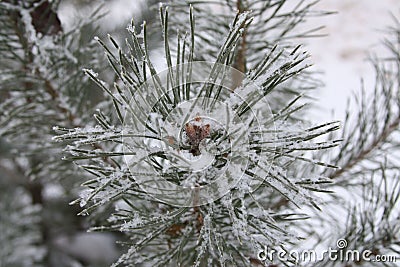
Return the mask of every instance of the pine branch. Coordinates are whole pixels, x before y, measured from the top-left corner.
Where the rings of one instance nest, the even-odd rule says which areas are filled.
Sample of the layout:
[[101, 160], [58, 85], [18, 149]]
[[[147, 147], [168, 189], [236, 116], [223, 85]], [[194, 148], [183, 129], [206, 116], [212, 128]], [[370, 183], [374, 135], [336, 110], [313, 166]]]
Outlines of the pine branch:
[[382, 145], [387, 141], [389, 136], [399, 129], [400, 121], [400, 116], [398, 116], [386, 129], [373, 140], [369, 146], [365, 148], [361, 151], [353, 158], [339, 169], [329, 176], [333, 179], [340, 177], [345, 173], [352, 170], [356, 165], [361, 163], [369, 157], [372, 153], [381, 148]]
[[[251, 25], [243, 33], [241, 39], [236, 48], [236, 55], [231, 59], [235, 63], [233, 67], [244, 73], [260, 64], [262, 59], [275, 49], [276, 44], [289, 51], [296, 48], [299, 38], [317, 37], [319, 30], [324, 27], [317, 27], [301, 33], [293, 34], [299, 26], [308, 19], [331, 14], [331, 12], [316, 11], [312, 10], [319, 1], [308, 2], [301, 0], [293, 2], [284, 0], [275, 1], [239, 0], [196, 1], [178, 0], [171, 0], [164, 4], [171, 9], [170, 22], [173, 28], [178, 28], [179, 32], [184, 32], [188, 30], [186, 22], [181, 14], [187, 12], [187, 7], [191, 4], [196, 12], [197, 28], [195, 38], [197, 52], [195, 56], [196, 60], [212, 62], [219, 48], [220, 43], [209, 40], [221, 40], [224, 34], [229, 28], [230, 22], [236, 12], [249, 11], [254, 19]], [[305, 70], [285, 83], [281, 83], [269, 96], [271, 109], [275, 112], [289, 99], [310, 90], [319, 88], [322, 84], [311, 71]], [[239, 85], [242, 77], [233, 77], [234, 85]]]
[[2, 248], [0, 251], [0, 263], [5, 266], [41, 266], [41, 263], [46, 253], [46, 248], [42, 246], [42, 239], [40, 226], [42, 221], [40, 215], [41, 209], [39, 205], [33, 205], [30, 201], [30, 197], [27, 192], [20, 187], [15, 187], [1, 183], [1, 190], [2, 200], [0, 203], [0, 209], [2, 213], [0, 216], [0, 226], [2, 230], [0, 237], [0, 244], [2, 244]]
[[[240, 73], [245, 73], [247, 72], [246, 65], [246, 50], [247, 52], [246, 45], [247, 47], [246, 40], [247, 30], [245, 30], [241, 36], [241, 40], [239, 44], [237, 54], [235, 57], [235, 62], [232, 66], [237, 69]], [[243, 13], [246, 11], [245, 6], [242, 0], [237, 0], [237, 7], [238, 13]], [[239, 80], [233, 82], [234, 86], [234, 88], [238, 87], [242, 83], [242, 79], [237, 79]], [[235, 77], [232, 78], [235, 79]]]
[[[308, 66], [304, 62], [308, 56], [298, 46], [289, 51], [273, 49], [255, 67], [245, 74], [231, 68], [236, 62], [238, 48], [243, 42], [253, 20], [248, 12], [237, 13], [212, 63], [195, 63], [197, 25], [193, 8], [189, 8], [188, 17], [190, 28], [187, 35], [192, 37], [187, 40], [178, 35], [176, 42], [171, 42], [169, 33], [170, 9], [161, 5], [160, 14], [165, 56], [168, 70], [158, 73], [149, 57], [146, 22], [139, 31], [133, 22], [128, 29], [133, 40], [127, 43], [127, 52], [110, 36], [111, 48], [102, 40], [98, 40], [118, 78], [112, 90], [93, 70], [86, 70], [86, 74], [111, 98], [122, 126], [103, 116], [98, 126], [72, 129], [57, 129], [63, 133], [54, 140], [68, 142], [69, 159], [76, 161], [96, 178], [85, 183], [88, 189], [74, 202], [86, 207], [82, 214], [87, 214], [107, 204], [124, 203], [110, 218], [108, 223], [92, 230], [121, 231], [130, 237], [127, 251], [113, 266], [146, 264], [156, 266], [168, 264], [186, 266], [200, 266], [249, 265], [256, 260], [255, 252], [265, 245], [282, 246], [295, 240], [296, 236], [287, 230], [287, 226], [294, 221], [306, 219], [306, 215], [297, 213], [271, 213], [266, 208], [275, 204], [278, 196], [282, 196], [296, 206], [307, 205], [318, 206], [314, 198], [309, 196], [311, 191], [327, 192], [322, 186], [330, 182], [323, 177], [290, 177], [286, 170], [291, 163], [297, 161], [328, 167], [332, 165], [307, 157], [303, 151], [325, 150], [337, 145], [337, 141], [311, 142], [316, 138], [337, 130], [339, 125], [335, 122], [309, 127], [301, 127], [290, 122], [292, 116], [304, 106], [296, 104], [300, 96], [282, 106], [276, 114], [270, 114], [264, 99], [281, 84], [294, 78]], [[232, 75], [242, 76], [240, 86], [232, 85]], [[115, 162], [115, 166], [99, 164], [105, 157]], [[100, 150], [89, 147], [100, 143], [110, 150]], [[228, 180], [223, 184], [218, 184], [220, 175]], [[266, 206], [264, 200], [271, 200]], [[235, 181], [241, 172], [240, 180]]]
[[[347, 111], [346, 123], [342, 137], [345, 141], [342, 145], [342, 149], [338, 154], [336, 160], [336, 164], [342, 168], [329, 174], [332, 179], [338, 179], [357, 171], [358, 167], [363, 166], [364, 170], [373, 169], [374, 165], [368, 167], [364, 166], [366, 162], [381, 162], [380, 155], [386, 151], [386, 147], [392, 143], [391, 137], [398, 132], [400, 122], [399, 95], [399, 69], [397, 61], [399, 52], [398, 47], [398, 41], [395, 43], [385, 44], [392, 56], [389, 60], [372, 60], [376, 73], [376, 80], [375, 91], [372, 97], [367, 100], [364, 92], [362, 92], [359, 109], [356, 116], [358, 121], [352, 128], [350, 125], [351, 118]], [[389, 169], [392, 164], [388, 164]]]
[[[10, 186], [16, 188], [15, 192], [23, 197], [27, 209], [33, 207], [38, 209], [35, 214], [18, 214], [20, 210], [13, 211], [14, 216], [20, 216], [24, 221], [26, 217], [32, 216], [32, 225], [37, 231], [33, 248], [25, 247], [34, 253], [35, 246], [39, 247], [37, 257], [31, 261], [28, 250], [24, 256], [24, 247], [13, 241], [14, 236], [5, 236], [6, 240], [1, 240], [2, 248], [7, 254], [10, 249], [16, 252], [8, 255], [1, 255], [0, 262], [8, 266], [33, 266], [52, 265], [50, 256], [54, 253], [54, 234], [56, 226], [54, 220], [48, 220], [48, 213], [55, 212], [50, 207], [51, 201], [44, 196], [49, 186], [62, 184], [66, 194], [62, 197], [71, 198], [74, 193], [72, 189], [76, 181], [85, 175], [69, 163], [60, 161], [62, 145], [51, 142], [53, 124], [75, 127], [86, 120], [84, 111], [94, 106], [87, 103], [81, 89], [91, 87], [78, 68], [82, 64], [98, 61], [85, 53], [94, 56], [97, 48], [88, 44], [84, 49], [76, 45], [83, 33], [79, 30], [67, 33], [63, 33], [57, 14], [52, 10], [49, 1], [0, 1], [0, 18], [3, 24], [0, 30], [0, 54], [4, 60], [0, 64], [1, 81], [0, 86], [0, 95], [3, 101], [0, 105], [0, 137], [12, 146], [7, 152], [7, 158], [1, 159], [1, 166], [5, 165], [15, 180], [8, 180]], [[15, 265], [7, 261], [9, 256], [20, 255], [22, 263], [15, 259]], [[15, 234], [19, 233], [23, 239], [25, 229], [16, 227]], [[18, 210], [18, 200], [6, 204]], [[79, 25], [86, 28], [91, 22]], [[81, 96], [75, 100], [71, 96]], [[28, 231], [31, 226], [24, 226]], [[66, 176], [69, 180], [63, 180]], [[23, 190], [23, 194], [18, 191]]]
[[[383, 164], [380, 170], [369, 177], [364, 177], [366, 182], [361, 189], [356, 191], [361, 193], [361, 203], [353, 203], [343, 206], [348, 209], [345, 212], [347, 219], [345, 223], [333, 215], [330, 222], [335, 227], [332, 242], [342, 239], [346, 240], [346, 246], [340, 249], [345, 253], [352, 250], [361, 252], [366, 251], [371, 251], [368, 255], [371, 261], [365, 261], [366, 259], [361, 257], [349, 260], [356, 265], [369, 266], [370, 262], [380, 255], [384, 255], [388, 258], [392, 256], [398, 260], [398, 254], [400, 247], [400, 241], [397, 233], [399, 229], [400, 225], [399, 217], [397, 211], [399, 207], [399, 182], [397, 174], [391, 177], [389, 177]], [[341, 266], [341, 261], [330, 261], [324, 260], [316, 266]], [[397, 263], [392, 260], [388, 261], [381, 266], [397, 266]], [[335, 245], [330, 247], [336, 247]]]
[[[322, 213], [315, 213], [315, 218], [305, 222], [298, 229], [316, 240], [316, 245], [337, 248], [343, 255], [352, 251], [364, 252], [369, 251], [371, 261], [367, 261], [363, 258], [347, 260], [347, 264], [369, 266], [373, 261], [374, 265], [391, 266], [396, 266], [397, 262], [389, 261], [382, 263], [374, 262], [374, 258], [379, 255], [392, 256], [396, 257], [400, 250], [400, 244], [397, 232], [400, 226], [398, 215], [399, 201], [399, 186], [397, 157], [398, 147], [396, 139], [399, 125], [399, 56], [398, 22], [395, 27], [389, 31], [389, 38], [384, 42], [390, 53], [388, 57], [372, 59], [376, 73], [375, 92], [368, 99], [363, 89], [360, 97], [355, 99], [358, 105], [354, 118], [350, 117], [348, 112], [341, 136], [344, 140], [334, 162], [343, 168], [333, 171], [324, 171], [328, 176], [337, 181], [331, 190], [338, 192], [325, 200], [324, 209], [328, 212]], [[342, 266], [344, 262], [337, 260], [333, 261], [325, 260], [315, 266]], [[340, 248], [335, 244], [343, 238], [345, 245]], [[321, 152], [322, 158], [330, 155]], [[323, 228], [324, 232], [319, 231]]]

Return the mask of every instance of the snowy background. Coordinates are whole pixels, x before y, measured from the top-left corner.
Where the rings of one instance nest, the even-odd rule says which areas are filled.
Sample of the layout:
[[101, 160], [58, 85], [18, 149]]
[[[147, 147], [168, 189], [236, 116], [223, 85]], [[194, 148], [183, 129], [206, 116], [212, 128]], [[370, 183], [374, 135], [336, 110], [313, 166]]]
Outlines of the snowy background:
[[374, 53], [378, 55], [383, 55], [384, 49], [380, 42], [385, 38], [384, 30], [389, 26], [393, 25], [393, 19], [392, 14], [398, 18], [400, 11], [400, 0], [323, 0], [317, 5], [320, 9], [339, 12], [336, 14], [319, 19], [318, 23], [326, 26], [323, 32], [328, 34], [328, 37], [309, 39], [308, 48], [317, 69], [324, 71], [323, 80], [327, 86], [318, 92], [318, 99], [316, 109], [321, 111], [312, 113], [317, 119], [330, 119], [332, 115], [330, 111], [334, 112], [333, 118], [342, 120], [345, 112], [347, 100], [354, 92], [360, 89], [361, 83], [361, 77], [364, 81], [366, 90], [373, 90], [374, 74], [371, 64], [367, 60], [369, 54]]

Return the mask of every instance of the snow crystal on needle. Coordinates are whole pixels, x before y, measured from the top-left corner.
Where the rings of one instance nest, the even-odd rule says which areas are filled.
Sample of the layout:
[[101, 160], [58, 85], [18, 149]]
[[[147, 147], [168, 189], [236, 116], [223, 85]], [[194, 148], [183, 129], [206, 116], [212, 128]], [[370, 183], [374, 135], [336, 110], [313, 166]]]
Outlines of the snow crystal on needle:
[[137, 212], [134, 212], [133, 217], [132, 219], [127, 222], [124, 223], [121, 228], [121, 231], [128, 231], [132, 228], [135, 228], [143, 223], [142, 219]]
[[88, 73], [92, 76], [96, 78], [98, 77], [98, 73], [94, 71], [91, 69], [84, 68], [83, 71], [87, 72]]

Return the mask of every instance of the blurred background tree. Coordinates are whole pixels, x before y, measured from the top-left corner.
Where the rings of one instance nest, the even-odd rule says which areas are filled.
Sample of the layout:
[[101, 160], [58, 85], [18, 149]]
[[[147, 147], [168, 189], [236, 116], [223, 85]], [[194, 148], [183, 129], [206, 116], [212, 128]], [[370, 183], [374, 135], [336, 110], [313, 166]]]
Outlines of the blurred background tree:
[[[72, 1], [9, 0], [0, 2], [0, 16], [1, 24], [0, 51], [1, 57], [0, 70], [1, 74], [0, 95], [1, 102], [0, 123], [1, 217], [0, 215], [1, 243], [0, 266], [78, 266], [82, 264], [94, 266], [106, 266], [114, 260], [117, 254], [112, 235], [85, 234], [89, 221], [76, 215], [81, 209], [67, 204], [78, 196], [78, 185], [85, 180], [86, 175], [73, 164], [61, 160], [63, 146], [50, 141], [54, 133], [52, 126], [76, 127], [93, 123], [91, 113], [98, 107], [106, 105], [103, 93], [81, 72], [85, 66], [94, 65], [104, 69], [103, 73], [112, 81], [114, 77], [102, 55], [102, 51], [93, 40], [94, 35], [102, 35], [103, 20], [109, 6], [113, 5], [112, 1]], [[71, 14], [68, 20], [60, 18], [60, 13]], [[135, 5], [141, 15], [140, 9], [145, 6]], [[78, 13], [79, 9], [85, 9], [86, 13]], [[130, 19], [119, 23], [124, 26]], [[82, 251], [82, 244], [86, 244], [86, 248]]]

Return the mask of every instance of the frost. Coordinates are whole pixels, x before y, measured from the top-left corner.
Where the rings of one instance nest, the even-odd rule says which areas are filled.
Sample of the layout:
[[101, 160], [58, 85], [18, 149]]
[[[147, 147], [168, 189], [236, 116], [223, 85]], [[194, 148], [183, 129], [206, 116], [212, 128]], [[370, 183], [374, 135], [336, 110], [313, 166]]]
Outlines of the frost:
[[[164, 73], [151, 77], [150, 67], [152, 63], [134, 46], [122, 52], [129, 60], [120, 62], [116, 55], [114, 65], [123, 68], [115, 74], [122, 77], [111, 90], [105, 82], [99, 79], [99, 74], [90, 69], [83, 69], [115, 101], [122, 114], [112, 114], [110, 121], [120, 126], [108, 126], [99, 119], [102, 126], [89, 126], [82, 120], [84, 126], [69, 130], [58, 127], [52, 128], [61, 134], [53, 140], [69, 142], [65, 150], [83, 162], [83, 167], [96, 176], [85, 184], [91, 189], [82, 192], [79, 200], [81, 206], [90, 206], [86, 209], [116, 203], [116, 213], [109, 218], [110, 227], [127, 233], [132, 237], [130, 250], [113, 265], [124, 264], [133, 265], [140, 263], [152, 265], [155, 261], [170, 263], [177, 253], [186, 253], [186, 243], [197, 253], [189, 256], [195, 260], [194, 266], [215, 265], [214, 256], [223, 266], [225, 258], [234, 261], [234, 257], [250, 258], [246, 250], [265, 244], [281, 244], [289, 234], [278, 214], [269, 214], [267, 208], [281, 195], [297, 205], [314, 205], [314, 200], [306, 186], [317, 188], [322, 178], [307, 179], [305, 174], [299, 178], [290, 171], [296, 160], [317, 163], [312, 157], [307, 158], [302, 154], [303, 150], [319, 150], [336, 144], [332, 142], [310, 142], [314, 135], [323, 134], [327, 129], [323, 127], [313, 129], [295, 122], [291, 115], [292, 107], [281, 106], [281, 112], [274, 108], [276, 114], [272, 114], [268, 101], [263, 98], [271, 88], [279, 85], [279, 81], [286, 79], [289, 72], [285, 67], [297, 60], [298, 55], [289, 55], [285, 52], [271, 52], [269, 60], [253, 71], [244, 75], [243, 84], [231, 92], [222, 92], [217, 96], [216, 89], [218, 85], [230, 87], [220, 76], [209, 73], [208, 67], [193, 68], [193, 81], [185, 81], [186, 73], [174, 72], [185, 83], [198, 83], [197, 78], [201, 77], [200, 85], [193, 85], [187, 99], [183, 91]], [[230, 34], [225, 38], [218, 36], [213, 29], [198, 32], [194, 37], [196, 41], [196, 58], [215, 60], [216, 49], [213, 42], [203, 42], [202, 38], [225, 43], [218, 57], [221, 62], [231, 58], [237, 40], [244, 31], [243, 26], [249, 22], [249, 12], [237, 16], [235, 23], [230, 25]], [[130, 25], [126, 28], [134, 37], [142, 39], [144, 32], [134, 26]], [[64, 98], [59, 101], [61, 106], [74, 111], [70, 98]], [[156, 259], [149, 259], [155, 250], [168, 251]], [[240, 248], [235, 257], [226, 251], [226, 247]], [[216, 84], [213, 89], [201, 91], [203, 84]], [[108, 114], [111, 102], [102, 104]], [[116, 115], [123, 121], [122, 125], [114, 121]], [[195, 27], [203, 28], [208, 25], [204, 21]], [[186, 45], [190, 46], [191, 39], [187, 33]], [[202, 97], [204, 92], [210, 93], [211, 98]], [[181, 19], [170, 14], [169, 20]], [[133, 79], [127, 76], [131, 68]], [[221, 70], [228, 78], [231, 73]], [[113, 89], [123, 90], [122, 95]], [[52, 49], [48, 44], [44, 43], [45, 48]], [[210, 104], [213, 97], [216, 103]], [[298, 66], [289, 70], [296, 71]]]
[[85, 190], [80, 193], [80, 207], [83, 207], [87, 205], [88, 200], [92, 193], [92, 190]]
[[143, 28], [140, 32], [135, 35], [136, 37], [136, 38], [140, 39], [144, 39], [145, 35], [144, 37], [144, 32]]
[[84, 68], [83, 71], [88, 73], [92, 76], [96, 78], [98, 77], [98, 73], [92, 70], [93, 69], [88, 69]]
[[127, 32], [134, 33], [136, 32], [135, 26], [130, 24], [129, 24], [126, 29], [129, 31]]
[[31, 43], [35, 44], [37, 41], [36, 31], [32, 24], [32, 19], [28, 9], [20, 9], [21, 18], [24, 24], [26, 30], [26, 34], [28, 39]]
[[133, 216], [133, 218], [127, 222], [124, 223], [121, 228], [121, 231], [128, 231], [133, 228], [137, 228], [135, 227], [142, 225], [143, 222], [141, 217], [140, 217], [138, 213], [134, 213]]

